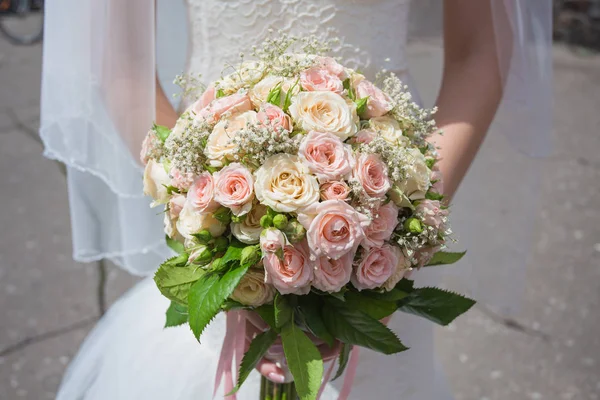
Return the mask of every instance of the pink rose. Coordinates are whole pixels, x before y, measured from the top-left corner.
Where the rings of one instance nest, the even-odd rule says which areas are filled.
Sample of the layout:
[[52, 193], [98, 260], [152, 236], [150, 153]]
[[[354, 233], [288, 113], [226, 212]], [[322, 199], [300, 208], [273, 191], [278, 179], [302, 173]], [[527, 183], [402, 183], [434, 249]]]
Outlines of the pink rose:
[[320, 186], [320, 196], [323, 201], [330, 200], [340, 200], [345, 201], [349, 198], [350, 192], [350, 188], [345, 182], [341, 181], [329, 181]]
[[215, 200], [222, 205], [230, 209], [234, 215], [239, 216], [248, 213], [251, 209], [254, 196], [253, 186], [254, 182], [252, 174], [246, 167], [238, 163], [232, 163], [222, 169], [214, 174], [215, 186]]
[[378, 134], [374, 131], [366, 129], [363, 129], [358, 132], [353, 139], [353, 142], [356, 143], [363, 144], [367, 144], [371, 142], [377, 135]]
[[316, 266], [314, 270], [314, 279], [312, 285], [316, 288], [325, 292], [337, 292], [343, 288], [350, 280], [352, 273], [352, 267], [354, 255], [353, 253], [348, 253], [337, 260], [331, 259], [327, 257], [321, 257], [316, 260]]
[[283, 248], [283, 257], [280, 257], [274, 253], [268, 253], [265, 257], [263, 261], [266, 273], [266, 282], [271, 284], [282, 294], [307, 294], [310, 290], [310, 284], [313, 278], [313, 269], [310, 264], [309, 256], [309, 252], [305, 241], [293, 245], [288, 245]]
[[357, 98], [361, 98], [368, 97], [367, 106], [364, 115], [365, 117], [370, 118], [379, 117], [384, 115], [392, 109], [392, 100], [388, 95], [369, 81], [365, 79], [358, 83], [356, 87], [356, 92]]
[[443, 175], [437, 166], [438, 165], [434, 165], [430, 179], [432, 183], [432, 185], [430, 189], [433, 193], [442, 194], [444, 193]]
[[269, 103], [264, 103], [260, 111], [258, 112], [257, 117], [260, 122], [265, 125], [269, 125], [278, 131], [282, 129], [283, 130], [290, 132], [292, 131], [292, 124], [291, 117], [284, 112], [280, 107], [273, 105]]
[[173, 167], [170, 171], [171, 185], [181, 190], [188, 190], [194, 180], [194, 174], [189, 172], [185, 173], [181, 172], [178, 168]]
[[217, 122], [225, 113], [240, 113], [252, 110], [252, 104], [248, 94], [237, 93], [235, 94], [217, 99], [205, 107], [196, 112], [198, 116], [204, 119], [207, 119], [213, 122]]
[[261, 249], [265, 254], [272, 253], [276, 253], [282, 249], [286, 246], [287, 242], [285, 235], [279, 230], [275, 228], [267, 228], [262, 231], [260, 235], [260, 245]]
[[352, 170], [355, 163], [350, 146], [343, 143], [340, 138], [333, 134], [313, 131], [310, 131], [302, 140], [299, 147], [298, 154], [303, 163], [307, 166], [310, 172], [314, 173], [321, 182], [336, 180], [349, 174]]
[[354, 171], [354, 176], [361, 184], [367, 194], [372, 197], [383, 198], [391, 186], [391, 183], [388, 174], [387, 167], [378, 154], [370, 153], [372, 154], [361, 154], [358, 159]]
[[398, 223], [398, 218], [399, 208], [391, 201], [377, 209], [378, 213], [369, 226], [365, 230], [365, 238], [362, 243], [363, 247], [367, 248], [376, 247], [381, 247], [391, 236]]
[[220, 206], [214, 199], [214, 183], [212, 175], [208, 172], [204, 172], [197, 177], [188, 190], [187, 198], [194, 210], [200, 212], [211, 212], [216, 210]]
[[318, 67], [312, 67], [307, 70], [303, 71], [300, 76], [300, 83], [303, 89], [307, 91], [329, 91], [341, 94], [344, 89], [342, 81], [337, 75], [332, 74], [329, 70]]
[[386, 244], [380, 248], [374, 247], [364, 252], [358, 265], [351, 279], [352, 283], [358, 290], [373, 289], [381, 287], [394, 273], [399, 261], [400, 249], [395, 246]]
[[369, 223], [369, 218], [358, 212], [344, 201], [338, 200], [328, 200], [323, 202], [310, 205], [298, 214], [298, 220], [306, 229], [309, 248], [316, 257], [326, 256], [337, 260], [347, 253], [354, 252], [364, 237], [364, 229]]
[[430, 246], [424, 247], [420, 249], [415, 252], [414, 257], [416, 261], [416, 268], [420, 268], [428, 264], [434, 255], [442, 248], [439, 244], [435, 246]]
[[143, 141], [142, 146], [140, 153], [140, 160], [144, 166], [148, 163], [151, 154], [154, 150], [159, 140], [157, 136], [153, 131], [149, 131]]
[[326, 70], [331, 74], [336, 76], [342, 80], [346, 78], [346, 73], [344, 67], [336, 61], [331, 57], [327, 57], [319, 56], [315, 58], [317, 62], [320, 67]]
[[170, 199], [168, 204], [169, 206], [169, 217], [173, 220], [177, 218], [181, 212], [185, 203], [186, 199], [185, 195], [178, 194], [177, 195], [173, 195]]
[[212, 85], [207, 88], [199, 99], [193, 104], [192, 109], [195, 113], [199, 113], [203, 109], [209, 105], [216, 97], [216, 88]]
[[415, 210], [416, 214], [420, 215], [422, 222], [426, 225], [433, 227], [436, 231], [441, 231], [445, 230], [446, 223], [449, 213], [447, 209], [442, 209], [440, 202], [436, 200], [422, 200], [417, 206]]

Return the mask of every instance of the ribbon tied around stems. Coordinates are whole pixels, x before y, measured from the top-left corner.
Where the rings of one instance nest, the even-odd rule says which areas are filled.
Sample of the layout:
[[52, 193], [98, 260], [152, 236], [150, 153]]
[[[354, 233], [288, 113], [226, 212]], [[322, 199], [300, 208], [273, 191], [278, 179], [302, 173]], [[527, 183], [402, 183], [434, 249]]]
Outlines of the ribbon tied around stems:
[[[235, 386], [233, 378], [233, 363], [234, 355], [238, 366], [236, 380], [239, 378], [239, 368], [244, 354], [245, 344], [247, 311], [234, 310], [226, 312], [226, 330], [216, 374], [214, 387], [213, 398], [215, 397], [222, 380], [224, 380], [224, 393], [226, 394], [231, 392]], [[351, 390], [355, 377], [358, 364], [359, 348], [355, 345], [351, 352], [346, 371], [343, 384], [337, 400], [347, 400]], [[336, 359], [333, 359], [324, 376], [317, 398], [319, 400], [330, 378], [334, 368]], [[225, 397], [226, 400], [238, 400], [235, 393]]]

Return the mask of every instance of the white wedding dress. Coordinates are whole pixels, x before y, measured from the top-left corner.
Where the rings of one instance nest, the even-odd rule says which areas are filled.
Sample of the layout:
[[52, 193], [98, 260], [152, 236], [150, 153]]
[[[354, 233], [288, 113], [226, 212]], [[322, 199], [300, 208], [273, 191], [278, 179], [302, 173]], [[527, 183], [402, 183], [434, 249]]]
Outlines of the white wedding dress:
[[[61, 400], [164, 400], [212, 399], [214, 377], [224, 335], [224, 316], [220, 315], [202, 336], [202, 343], [197, 343], [187, 325], [163, 330], [165, 314], [169, 301], [158, 292], [151, 278], [147, 278], [132, 289], [112, 307], [87, 338], [67, 371], [57, 397]], [[343, 40], [336, 52], [351, 66], [359, 66], [369, 77], [384, 68], [395, 72], [408, 81], [405, 53], [409, 0], [188, 0], [190, 40], [187, 72], [201, 73], [205, 82], [220, 77], [223, 65], [237, 63], [240, 51], [246, 51], [266, 37], [269, 29], [286, 31], [296, 35], [319, 34], [326, 29]], [[350, 399], [371, 398], [413, 400], [446, 399], [452, 397], [434, 372], [433, 323], [408, 315], [396, 315], [389, 325], [410, 349], [398, 355], [385, 356], [366, 350], [361, 351], [358, 369]], [[254, 371], [238, 395], [238, 399], [257, 399], [259, 390], [259, 375]], [[336, 399], [343, 377], [328, 385], [322, 399]]]

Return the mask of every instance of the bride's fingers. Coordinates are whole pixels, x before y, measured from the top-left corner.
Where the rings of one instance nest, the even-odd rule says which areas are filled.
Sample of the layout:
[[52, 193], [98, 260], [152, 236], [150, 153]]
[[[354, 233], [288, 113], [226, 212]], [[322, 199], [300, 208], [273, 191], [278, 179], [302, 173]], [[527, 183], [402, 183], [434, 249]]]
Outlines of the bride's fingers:
[[267, 378], [272, 381], [278, 383], [283, 383], [285, 380], [285, 373], [282, 368], [278, 367], [275, 362], [263, 358], [259, 362], [256, 367], [259, 373]]

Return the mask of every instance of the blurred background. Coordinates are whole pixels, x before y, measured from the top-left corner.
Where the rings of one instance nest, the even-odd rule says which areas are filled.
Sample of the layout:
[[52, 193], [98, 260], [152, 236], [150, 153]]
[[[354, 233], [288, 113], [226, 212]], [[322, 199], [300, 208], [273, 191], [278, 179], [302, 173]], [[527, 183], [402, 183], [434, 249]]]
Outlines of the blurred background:
[[[554, 92], [555, 98], [554, 125], [558, 138], [555, 154], [541, 161], [543, 167], [538, 226], [533, 240], [534, 254], [528, 268], [528, 288], [521, 312], [513, 319], [506, 319], [481, 305], [439, 333], [440, 352], [457, 400], [524, 400], [600, 400], [600, 16], [600, 1], [578, 0], [574, 1], [555, 1]], [[14, 8], [19, 2], [0, 0], [0, 226], [2, 230], [0, 238], [0, 399], [53, 399], [64, 369], [99, 316], [138, 279], [104, 263], [80, 264], [72, 261], [67, 188], [62, 167], [42, 157], [42, 147], [38, 135], [41, 59], [42, 2], [31, 2], [32, 10]], [[419, 87], [426, 100], [434, 99], [439, 83], [431, 67], [441, 62], [440, 43], [432, 42], [411, 42], [409, 59]], [[512, 233], [498, 230], [498, 238]]]

